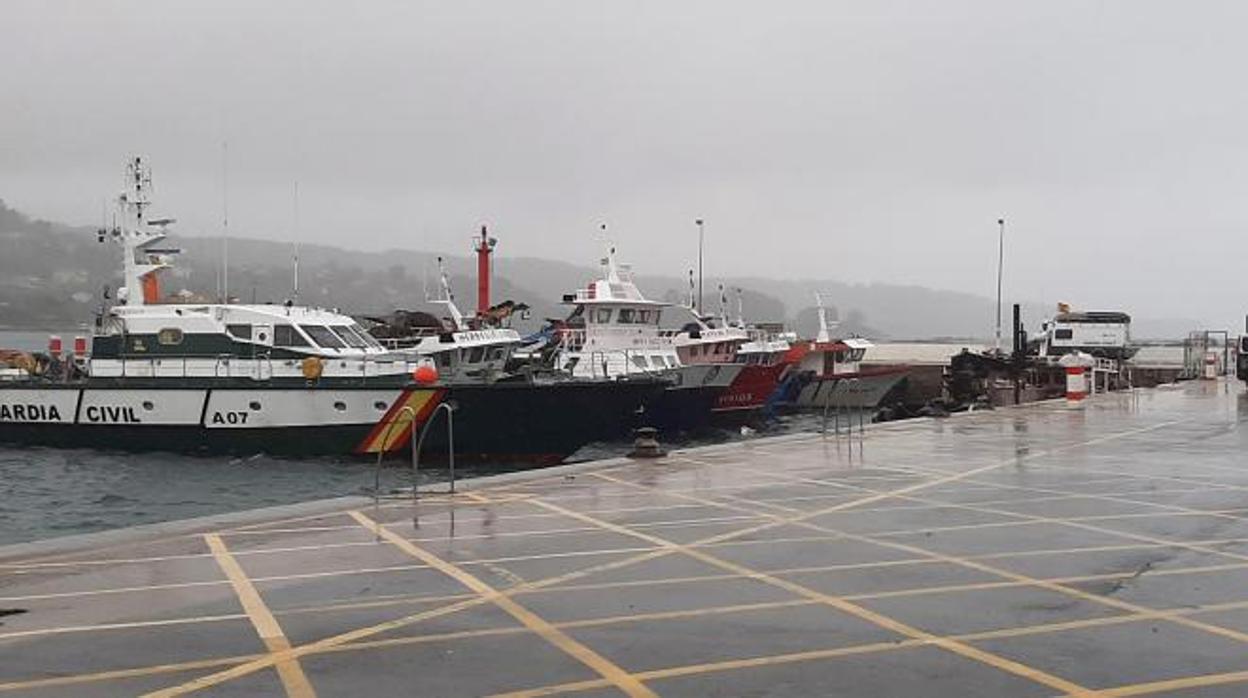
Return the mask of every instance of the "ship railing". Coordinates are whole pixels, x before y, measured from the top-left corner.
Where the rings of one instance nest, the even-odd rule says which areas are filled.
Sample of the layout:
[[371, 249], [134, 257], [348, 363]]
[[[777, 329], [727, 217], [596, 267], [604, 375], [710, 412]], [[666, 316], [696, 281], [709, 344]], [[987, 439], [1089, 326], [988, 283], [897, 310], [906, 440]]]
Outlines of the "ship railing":
[[[302, 378], [302, 365], [299, 359], [274, 359], [268, 355], [251, 358], [240, 358], [228, 355], [219, 355], [214, 357], [123, 357], [116, 359], [91, 359], [90, 375], [98, 377], [149, 378], [213, 378], [218, 379], [243, 378], [260, 381], [265, 381], [275, 378]], [[367, 378], [408, 373], [417, 363], [406, 359], [379, 361], [374, 358], [327, 359], [323, 366], [323, 376], [335, 378]]]
[[560, 331], [560, 336], [559, 345], [562, 350], [575, 352], [581, 350], [584, 346], [587, 339], [585, 330], [581, 329], [565, 329]]
[[374, 337], [383, 347], [391, 350], [395, 350], [409, 348], [415, 343], [414, 340], [419, 340], [430, 337], [436, 337], [446, 332], [433, 328], [417, 328], [412, 330], [410, 334], [400, 337], [380, 338]]
[[[592, 378], [608, 378], [633, 374], [654, 375], [657, 371], [646, 364], [646, 354], [626, 349], [618, 350], [598, 350], [587, 353], [590, 362]], [[642, 364], [633, 360], [637, 357], [642, 357]]]

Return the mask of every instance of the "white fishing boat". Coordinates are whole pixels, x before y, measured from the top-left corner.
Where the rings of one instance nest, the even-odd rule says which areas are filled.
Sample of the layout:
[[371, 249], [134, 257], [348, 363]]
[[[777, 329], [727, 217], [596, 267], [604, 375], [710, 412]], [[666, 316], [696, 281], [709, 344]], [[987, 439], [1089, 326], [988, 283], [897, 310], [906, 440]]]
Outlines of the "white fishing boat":
[[833, 330], [837, 323], [829, 320], [820, 294], [815, 294], [820, 329], [814, 340], [795, 342], [786, 358], [795, 364], [791, 370], [796, 377], [790, 389], [795, 393], [784, 398], [795, 407], [808, 409], [829, 407], [834, 408], [843, 407], [865, 409], [874, 408], [908, 375], [909, 367], [903, 365], [893, 366], [863, 367], [861, 364], [866, 354], [874, 345], [869, 340], [859, 337], [833, 337]]
[[563, 303], [572, 307], [569, 317], [555, 329], [553, 360], [554, 367], [582, 378], [616, 378], [634, 376], [659, 376], [670, 383], [662, 401], [650, 408], [649, 425], [668, 430], [694, 429], [706, 424], [717, 397], [732, 384], [742, 367], [732, 361], [732, 353], [725, 352], [727, 360], [686, 363], [682, 356], [706, 358], [708, 345], [712, 347], [737, 335], [710, 333], [704, 340], [699, 329], [684, 331], [660, 330], [662, 312], [672, 304], [646, 299], [634, 282], [630, 267], [616, 262], [614, 247], [609, 247], [607, 255], [601, 260], [602, 278], [592, 281], [585, 288], [564, 296]]

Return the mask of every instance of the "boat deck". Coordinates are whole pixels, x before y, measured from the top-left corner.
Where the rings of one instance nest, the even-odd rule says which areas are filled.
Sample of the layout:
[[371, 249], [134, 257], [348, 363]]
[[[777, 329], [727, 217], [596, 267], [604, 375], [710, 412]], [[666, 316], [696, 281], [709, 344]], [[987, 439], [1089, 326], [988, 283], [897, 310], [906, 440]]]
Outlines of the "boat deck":
[[427, 495], [419, 502], [339, 501], [329, 511], [156, 535], [150, 531], [83, 550], [0, 549], [0, 608], [24, 612], [0, 616], [0, 693], [19, 695], [360, 695], [753, 695], [1002, 696], [1105, 695], [1243, 696], [1248, 690], [1248, 432], [1241, 427], [1247, 404], [1237, 383], [1209, 382], [1095, 397], [1074, 410], [1063, 402], [883, 425], [849, 436], [801, 435], [691, 451], [648, 462], [617, 461], [477, 484], [455, 496]]

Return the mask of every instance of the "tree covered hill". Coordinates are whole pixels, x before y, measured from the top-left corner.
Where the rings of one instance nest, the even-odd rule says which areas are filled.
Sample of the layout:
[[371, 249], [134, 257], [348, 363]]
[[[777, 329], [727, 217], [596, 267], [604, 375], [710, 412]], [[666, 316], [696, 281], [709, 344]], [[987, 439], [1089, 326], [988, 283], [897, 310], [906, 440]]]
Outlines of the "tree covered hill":
[[[829, 279], [785, 280], [749, 277], [706, 280], [704, 309], [718, 311], [718, 285], [741, 290], [746, 320], [785, 322], [807, 336], [815, 332], [814, 291], [818, 291], [842, 319], [842, 330], [882, 338], [990, 337], [995, 310], [992, 300], [974, 295], [899, 284], [849, 284]], [[120, 282], [120, 248], [97, 242], [94, 229], [32, 219], [0, 202], [0, 327], [23, 329], [61, 329], [91, 322], [104, 287], [115, 288]], [[319, 244], [300, 247], [300, 302], [357, 314], [382, 314], [397, 308], [419, 309], [437, 286], [436, 253], [401, 249], [363, 253]], [[559, 299], [595, 278], [596, 270], [587, 265], [519, 256], [504, 244], [495, 256], [494, 302], [509, 298], [533, 307], [532, 329], [542, 318], [566, 316]], [[282, 302], [293, 295], [293, 249], [289, 243], [233, 237], [229, 241], [229, 295], [243, 302]], [[171, 235], [170, 244], [183, 250], [174, 270], [164, 273], [163, 286], [168, 293], [185, 289], [209, 298], [220, 295], [222, 239]], [[682, 304], [689, 298], [687, 279], [643, 274], [648, 260], [624, 255], [639, 270], [636, 281], [647, 296]], [[475, 308], [475, 261], [466, 255], [445, 257], [460, 309]], [[1191, 321], [1136, 318], [1136, 335], [1146, 337], [1178, 337], [1196, 324]], [[1034, 328], [1052, 307], [1031, 303], [1024, 306], [1025, 321]], [[667, 324], [679, 325], [687, 317], [676, 310], [667, 312]], [[730, 289], [728, 308], [736, 315], [736, 293]]]

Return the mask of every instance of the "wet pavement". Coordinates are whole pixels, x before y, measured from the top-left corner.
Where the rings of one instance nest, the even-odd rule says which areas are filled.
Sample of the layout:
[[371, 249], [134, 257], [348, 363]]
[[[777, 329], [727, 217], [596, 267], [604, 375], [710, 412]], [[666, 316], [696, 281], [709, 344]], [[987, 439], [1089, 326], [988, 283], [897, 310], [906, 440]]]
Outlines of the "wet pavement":
[[880, 426], [850, 435], [801, 435], [707, 448], [644, 462], [617, 461], [465, 486], [458, 495], [426, 494], [419, 501], [343, 502], [345, 509], [110, 543], [70, 552], [0, 550], [0, 693], [39, 696], [181, 695], [471, 695], [856, 696], [1248, 696], [1248, 431], [1240, 428], [1248, 403], [1237, 384], [1212, 382], [1097, 397], [1074, 409], [1061, 402]]

